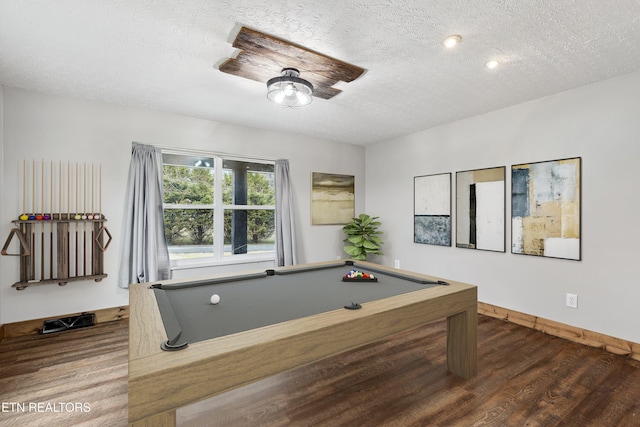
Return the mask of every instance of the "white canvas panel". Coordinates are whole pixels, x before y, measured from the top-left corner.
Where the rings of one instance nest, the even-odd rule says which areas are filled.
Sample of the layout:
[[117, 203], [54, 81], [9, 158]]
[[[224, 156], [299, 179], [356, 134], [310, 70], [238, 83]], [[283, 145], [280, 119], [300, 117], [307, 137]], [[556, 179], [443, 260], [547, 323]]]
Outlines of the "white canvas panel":
[[546, 238], [544, 246], [544, 256], [568, 259], [573, 259], [577, 260], [580, 259], [580, 239], [574, 238]]
[[504, 182], [500, 181], [484, 182], [476, 184], [476, 247], [480, 249], [500, 251], [504, 250], [505, 235], [504, 234], [504, 217], [505, 213], [504, 202]]
[[445, 174], [415, 177], [415, 215], [450, 215], [450, 210], [451, 174]]

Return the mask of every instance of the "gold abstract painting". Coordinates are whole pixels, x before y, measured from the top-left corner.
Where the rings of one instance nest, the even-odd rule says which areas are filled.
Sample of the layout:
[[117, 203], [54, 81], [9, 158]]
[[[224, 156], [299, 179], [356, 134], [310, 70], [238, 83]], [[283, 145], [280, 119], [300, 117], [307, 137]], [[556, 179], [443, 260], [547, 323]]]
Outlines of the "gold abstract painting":
[[326, 173], [312, 172], [312, 204], [311, 208], [312, 216], [312, 225], [346, 224], [351, 221], [355, 214], [355, 177], [350, 175], [342, 175]]
[[581, 260], [581, 158], [566, 159], [516, 165], [512, 166], [512, 253], [575, 260]]

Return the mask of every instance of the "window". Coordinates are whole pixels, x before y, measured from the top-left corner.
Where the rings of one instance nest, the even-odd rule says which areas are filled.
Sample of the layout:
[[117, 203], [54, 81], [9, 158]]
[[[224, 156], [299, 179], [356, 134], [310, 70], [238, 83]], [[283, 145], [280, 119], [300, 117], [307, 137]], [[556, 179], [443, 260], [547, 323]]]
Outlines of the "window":
[[173, 266], [208, 263], [241, 258], [273, 257], [275, 252], [275, 205], [274, 162], [214, 156], [203, 156], [163, 153], [164, 218], [171, 262]]

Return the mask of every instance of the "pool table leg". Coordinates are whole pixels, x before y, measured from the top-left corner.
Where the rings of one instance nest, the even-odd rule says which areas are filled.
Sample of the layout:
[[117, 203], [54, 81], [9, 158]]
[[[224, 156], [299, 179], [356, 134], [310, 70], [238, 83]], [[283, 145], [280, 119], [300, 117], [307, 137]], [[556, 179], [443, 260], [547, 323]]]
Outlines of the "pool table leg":
[[153, 415], [149, 417], [129, 424], [129, 427], [176, 427], [176, 410], [171, 410], [165, 412]]
[[477, 307], [473, 306], [462, 312], [448, 317], [447, 320], [447, 363], [449, 371], [463, 378], [470, 378], [477, 373], [477, 326], [478, 322]]

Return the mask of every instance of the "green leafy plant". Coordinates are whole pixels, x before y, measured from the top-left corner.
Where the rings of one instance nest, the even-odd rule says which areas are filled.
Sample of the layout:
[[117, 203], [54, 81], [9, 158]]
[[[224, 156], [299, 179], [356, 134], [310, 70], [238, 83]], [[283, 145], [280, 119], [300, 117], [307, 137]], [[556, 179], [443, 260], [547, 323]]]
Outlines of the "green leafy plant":
[[382, 222], [376, 221], [379, 217], [372, 217], [366, 214], [361, 214], [350, 222], [346, 224], [342, 229], [348, 236], [343, 242], [349, 243], [344, 247], [344, 251], [353, 259], [358, 260], [366, 260], [368, 255], [382, 255], [380, 248], [383, 242], [378, 236], [384, 233], [377, 230]]

